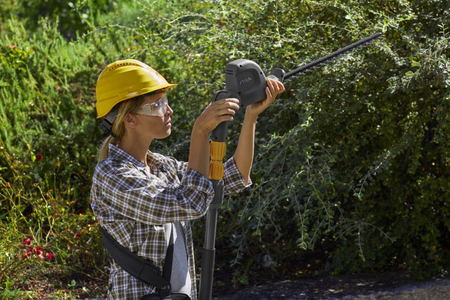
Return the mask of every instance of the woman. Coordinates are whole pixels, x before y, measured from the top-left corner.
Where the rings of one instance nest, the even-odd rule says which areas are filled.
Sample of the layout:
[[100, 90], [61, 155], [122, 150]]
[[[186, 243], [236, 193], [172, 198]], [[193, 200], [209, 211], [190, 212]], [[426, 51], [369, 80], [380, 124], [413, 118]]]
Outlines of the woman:
[[[154, 139], [164, 139], [170, 135], [172, 110], [168, 103], [166, 91], [176, 85], [170, 84], [156, 71], [140, 61], [128, 59], [112, 63], [100, 74], [96, 88], [97, 100], [96, 105], [98, 118], [105, 118], [107, 127], [111, 124], [110, 135], [104, 142], [99, 152], [98, 163], [94, 171], [91, 198], [92, 209], [101, 226], [122, 245], [138, 255], [151, 261], [161, 269], [164, 265], [170, 234], [175, 238], [170, 292], [186, 294], [192, 299], [197, 299], [194, 264], [192, 234], [189, 221], [205, 215], [214, 193], [211, 182], [207, 179], [209, 168], [209, 134], [220, 122], [233, 120], [233, 116], [239, 107], [237, 99], [224, 99], [210, 104], [195, 121], [191, 135], [189, 158], [187, 163], [178, 161], [174, 158], [151, 152], [149, 148]], [[238, 145], [233, 157], [225, 163], [225, 194], [238, 193], [251, 183], [250, 178], [254, 148], [254, 137], [257, 118], [275, 99], [277, 95], [285, 90], [281, 82], [268, 80], [267, 99], [247, 107]], [[108, 299], [139, 299], [145, 295], [155, 293], [155, 289], [131, 276], [113, 261], [111, 267], [108, 292]]]

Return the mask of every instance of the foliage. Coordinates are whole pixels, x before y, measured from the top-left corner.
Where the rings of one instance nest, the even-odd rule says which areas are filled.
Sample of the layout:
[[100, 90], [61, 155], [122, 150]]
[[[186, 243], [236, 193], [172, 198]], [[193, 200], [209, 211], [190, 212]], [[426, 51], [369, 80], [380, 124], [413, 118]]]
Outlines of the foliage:
[[39, 20], [42, 18], [49, 21], [58, 22], [58, 29], [64, 37], [71, 39], [76, 38], [77, 33], [83, 33], [89, 30], [99, 14], [103, 14], [111, 11], [115, 8], [116, 2], [109, 0], [76, 0], [39, 0], [35, 1], [21, 1], [21, 6], [17, 9], [17, 13], [20, 19], [24, 20], [26, 27], [35, 32], [39, 27]]
[[[255, 1], [243, 7], [236, 1], [205, 1], [203, 6], [190, 5], [190, 14], [174, 9], [169, 18], [159, 17], [161, 31], [155, 30], [153, 17], [150, 31], [142, 30], [144, 37], [151, 40], [154, 47], [152, 55], [170, 67], [182, 87], [187, 85], [186, 97], [203, 99], [220, 88], [224, 81], [223, 66], [231, 60], [243, 57], [257, 61], [266, 71], [277, 65], [289, 69], [339, 48], [371, 33], [373, 29], [384, 32], [386, 39], [363, 51], [355, 52], [315, 73], [288, 85], [288, 92], [259, 121], [257, 136], [259, 145], [253, 174], [254, 186], [236, 199], [231, 198], [223, 213], [220, 227], [223, 245], [231, 245], [235, 253], [232, 264], [240, 263], [245, 270], [252, 256], [260, 264], [264, 255], [269, 255], [279, 262], [286, 262], [301, 249], [328, 252], [328, 271], [339, 272], [382, 271], [394, 266], [404, 266], [412, 274], [421, 278], [439, 272], [448, 264], [448, 223], [445, 217], [448, 213], [447, 143], [444, 137], [448, 135], [448, 53], [448, 13], [445, 2], [421, 3], [414, 1], [375, 2], [362, 8], [358, 2], [320, 1]], [[186, 154], [187, 148], [183, 141], [187, 131], [182, 131], [181, 138], [175, 133], [177, 145], [171, 149], [174, 154]], [[192, 122], [197, 106], [183, 107], [181, 119]], [[239, 128], [233, 124], [229, 137], [235, 136]], [[230, 139], [229, 148], [233, 149], [236, 139]]]
[[[11, 19], [7, 25], [7, 35], [1, 37], [0, 74], [1, 90], [0, 117], [2, 121], [0, 145], [0, 229], [2, 233], [2, 241], [0, 249], [2, 265], [0, 279], [1, 283], [7, 278], [23, 278], [31, 269], [33, 276], [42, 275], [42, 269], [35, 269], [36, 264], [51, 270], [67, 264], [66, 272], [82, 272], [102, 266], [104, 258], [99, 239], [91, 238], [97, 231], [92, 214], [88, 208], [90, 179], [95, 162], [96, 143], [87, 137], [99, 137], [93, 110], [92, 88], [98, 68], [93, 46], [69, 45], [61, 36], [53, 24], [41, 21], [42, 34], [31, 36], [17, 20]], [[33, 250], [23, 249], [23, 241], [33, 239]], [[83, 57], [76, 53], [86, 53]]]
[[[94, 98], [95, 79], [106, 64], [119, 58], [130, 57], [145, 61], [179, 87], [170, 91], [170, 102], [175, 111], [173, 118], [174, 130], [171, 137], [153, 144], [152, 149], [187, 160], [190, 128], [214, 92], [223, 88], [225, 63], [238, 58], [254, 59], [267, 73], [274, 67], [292, 69], [378, 31], [384, 32], [384, 39], [364, 49], [353, 52], [315, 72], [286, 84], [287, 92], [258, 119], [256, 154], [252, 175], [253, 185], [243, 193], [227, 199], [219, 217], [218, 246], [217, 265], [228, 271], [232, 265], [235, 284], [251, 284], [251, 272], [269, 272], [273, 277], [298, 275], [298, 268], [310, 263], [309, 257], [322, 261], [316, 267], [317, 272], [346, 273], [389, 270], [400, 267], [421, 278], [444, 272], [450, 263], [449, 181], [449, 126], [450, 80], [449, 11], [447, 1], [388, 0], [362, 4], [357, 1], [239, 1], [204, 0], [200, 1], [144, 1], [130, 2], [77, 2], [78, 10], [70, 10], [69, 16], [85, 6], [100, 12], [86, 27], [76, 27], [78, 38], [68, 43], [62, 19], [55, 23], [41, 19], [38, 31], [31, 33], [27, 24], [12, 17], [3, 23], [0, 45], [0, 117], [1, 121], [0, 220], [2, 235], [0, 260], [7, 268], [2, 281], [27, 267], [28, 260], [13, 258], [23, 250], [23, 241], [28, 238], [54, 257], [50, 260], [36, 261], [44, 266], [67, 263], [75, 270], [98, 267], [104, 263], [104, 254], [100, 249], [99, 238], [89, 206], [89, 188], [97, 147], [101, 138], [95, 119]], [[242, 119], [242, 111], [229, 129], [228, 157], [233, 154]], [[201, 222], [195, 222], [195, 238], [201, 243], [204, 229]], [[117, 12], [99, 14], [110, 9], [113, 4]]]

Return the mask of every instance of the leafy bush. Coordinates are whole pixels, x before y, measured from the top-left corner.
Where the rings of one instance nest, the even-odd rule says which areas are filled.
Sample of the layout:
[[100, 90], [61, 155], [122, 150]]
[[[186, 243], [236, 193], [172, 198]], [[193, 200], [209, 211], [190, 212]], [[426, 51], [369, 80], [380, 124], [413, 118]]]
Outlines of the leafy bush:
[[[100, 138], [95, 119], [92, 90], [98, 66], [93, 48], [78, 44], [69, 45], [52, 24], [41, 21], [42, 34], [31, 36], [17, 20], [10, 19], [7, 29], [7, 34], [1, 38], [0, 74], [2, 103], [0, 107], [1, 129], [0, 148], [1, 175], [0, 180], [0, 218], [2, 241], [0, 249], [2, 264], [1, 281], [11, 278], [23, 278], [24, 274], [43, 275], [45, 269], [59, 269], [67, 263], [70, 267], [62, 267], [68, 271], [79, 271], [97, 268], [104, 260], [99, 239], [91, 238], [97, 231], [92, 213], [88, 210], [90, 179], [95, 162], [96, 138]], [[23, 241], [32, 238], [34, 250], [23, 249]], [[42, 264], [46, 268], [34, 269], [36, 263]]]
[[[170, 92], [174, 129], [172, 137], [151, 145], [154, 149], [187, 160], [190, 130], [193, 122], [216, 90], [223, 89], [225, 64], [240, 57], [255, 60], [267, 73], [274, 67], [292, 69], [378, 31], [384, 32], [384, 39], [364, 49], [353, 52], [315, 72], [286, 84], [287, 92], [258, 119], [256, 156], [252, 175], [253, 185], [242, 194], [228, 198], [219, 217], [217, 265], [223, 270], [232, 270], [235, 284], [248, 283], [253, 272], [270, 273], [273, 277], [293, 276], [312, 263], [316, 272], [345, 273], [388, 270], [401, 267], [417, 277], [431, 276], [448, 268], [450, 259], [449, 246], [449, 133], [449, 12], [444, 1], [373, 1], [366, 5], [355, 1], [236, 1], [156, 1], [122, 2], [117, 5], [118, 14], [99, 15], [89, 31], [80, 30], [80, 38], [70, 43], [60, 34], [58, 25], [41, 19], [38, 33], [32, 34], [15, 18], [3, 23], [5, 30], [0, 39], [0, 108], [1, 170], [0, 227], [3, 233], [0, 254], [1, 265], [10, 266], [3, 279], [20, 269], [13, 257], [22, 251], [24, 239], [33, 237], [34, 245], [53, 255], [50, 264], [67, 262], [75, 270], [98, 267], [104, 258], [95, 224], [89, 209], [89, 188], [97, 147], [101, 139], [95, 118], [94, 99], [95, 79], [106, 64], [119, 58], [130, 57], [145, 61], [178, 86]], [[228, 156], [233, 154], [242, 118], [229, 125]], [[201, 244], [204, 230], [202, 222], [195, 222], [195, 238]]]
[[[221, 88], [224, 81], [223, 67], [229, 60], [244, 57], [257, 61], [266, 71], [276, 65], [288, 70], [334, 50], [370, 34], [374, 28], [385, 33], [384, 40], [362, 51], [355, 52], [315, 73], [288, 85], [288, 91], [259, 121], [257, 137], [259, 146], [253, 174], [254, 186], [235, 200], [230, 199], [221, 217], [219, 245], [231, 245], [235, 253], [232, 263], [240, 263], [243, 270], [253, 264], [246, 263], [256, 257], [259, 263], [266, 254], [286, 265], [303, 250], [314, 250], [326, 254], [327, 270], [335, 272], [381, 271], [404, 266], [411, 274], [422, 277], [441, 272], [448, 264], [448, 224], [445, 217], [448, 213], [447, 158], [448, 145], [443, 137], [449, 134], [445, 114], [448, 108], [448, 12], [443, 1], [428, 3], [391, 1], [373, 3], [363, 8], [355, 1], [346, 2], [284, 1], [249, 2], [243, 7], [237, 2], [206, 1], [202, 8], [191, 7], [192, 13], [174, 12], [169, 27], [165, 18], [160, 18], [163, 30], [143, 31], [146, 38], [153, 37], [154, 55], [171, 67], [180, 84], [189, 88], [189, 99], [204, 98]], [[182, 120], [193, 120], [197, 106], [183, 107]], [[188, 152], [186, 147], [174, 146], [172, 152], [176, 154]], [[233, 123], [229, 137], [235, 136], [240, 128]], [[183, 60], [176, 56], [160, 49], [166, 49], [184, 55]], [[236, 141], [230, 137], [229, 148], [233, 149]], [[175, 132], [176, 143], [183, 145]], [[182, 130], [181, 140], [188, 134]]]
[[87, 32], [100, 14], [104, 14], [114, 10], [116, 2], [109, 0], [80, 0], [76, 1], [72, 0], [38, 0], [36, 1], [21, 1], [20, 6], [16, 8], [19, 18], [24, 21], [27, 28], [36, 31], [39, 27], [39, 20], [42, 19], [53, 22], [57, 22], [59, 32], [66, 38], [71, 39], [75, 39], [78, 34]]

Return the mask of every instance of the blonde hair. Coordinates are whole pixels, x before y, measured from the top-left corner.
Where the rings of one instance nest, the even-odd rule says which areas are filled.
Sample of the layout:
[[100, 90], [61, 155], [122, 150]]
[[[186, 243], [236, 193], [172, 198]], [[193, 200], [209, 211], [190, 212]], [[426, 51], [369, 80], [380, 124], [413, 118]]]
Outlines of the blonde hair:
[[112, 131], [116, 137], [110, 135], [103, 141], [98, 153], [97, 159], [99, 163], [109, 156], [109, 144], [117, 145], [121, 140], [125, 132], [124, 120], [127, 115], [134, 110], [138, 108], [142, 105], [145, 100], [145, 95], [140, 96], [123, 101], [119, 104], [120, 106], [118, 114], [112, 126]]

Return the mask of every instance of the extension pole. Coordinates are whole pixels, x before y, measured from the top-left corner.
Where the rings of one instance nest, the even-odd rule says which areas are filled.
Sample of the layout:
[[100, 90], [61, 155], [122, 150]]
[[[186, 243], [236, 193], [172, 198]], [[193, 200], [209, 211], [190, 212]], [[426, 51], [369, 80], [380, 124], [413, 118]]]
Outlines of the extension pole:
[[[210, 204], [206, 217], [205, 230], [205, 241], [202, 253], [201, 271], [199, 293], [199, 300], [210, 300], [212, 297], [212, 292], [214, 272], [215, 254], [215, 245], [218, 211], [222, 205], [224, 196], [224, 182], [223, 184], [224, 169], [223, 160], [225, 156], [226, 148], [226, 143], [228, 122], [221, 122], [211, 134], [210, 151], [210, 155], [209, 178], [212, 182], [215, 194], [214, 198]], [[225, 91], [219, 91], [214, 94], [213, 101], [215, 101], [229, 97], [229, 93]]]
[[[214, 271], [215, 255], [215, 243], [218, 213], [218, 212], [223, 202], [223, 194], [224, 186], [222, 178], [223, 178], [223, 169], [224, 169], [222, 161], [224, 155], [218, 160], [211, 160], [210, 165], [210, 178], [212, 181], [215, 194], [206, 216], [205, 233], [205, 242], [202, 254], [199, 300], [210, 300], [212, 296], [212, 291]], [[220, 158], [220, 152], [225, 151], [225, 142], [217, 143], [212, 141], [210, 145], [211, 158]], [[220, 151], [218, 155], [216, 151]]]

